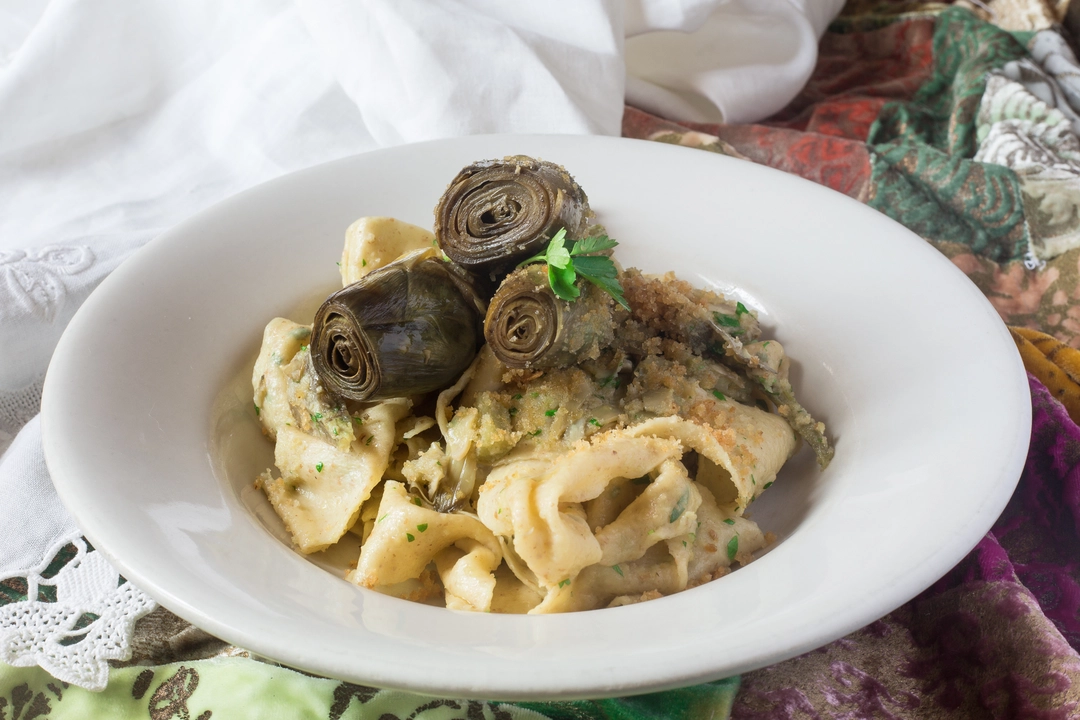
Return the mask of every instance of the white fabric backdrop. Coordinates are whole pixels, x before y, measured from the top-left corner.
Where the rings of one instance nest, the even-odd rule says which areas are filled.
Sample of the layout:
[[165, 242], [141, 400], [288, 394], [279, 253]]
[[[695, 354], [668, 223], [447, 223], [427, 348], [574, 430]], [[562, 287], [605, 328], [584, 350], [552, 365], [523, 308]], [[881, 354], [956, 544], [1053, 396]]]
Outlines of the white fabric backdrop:
[[[436, 138], [489, 132], [619, 134], [624, 100], [672, 120], [747, 122], [779, 110], [800, 90], [815, 65], [818, 39], [843, 0], [546, 0], [541, 3], [509, 3], [492, 0], [183, 0], [50, 0], [0, 0], [0, 453], [0, 577], [27, 576], [78, 531], [55, 497], [42, 457], [39, 422], [27, 423], [37, 412], [44, 373], [57, 340], [76, 309], [103, 277], [145, 241], [217, 200], [280, 174], [381, 146]], [[105, 617], [110, 652], [76, 659], [47, 657], [48, 636], [19, 635], [23, 618], [54, 610], [32, 602], [0, 614], [0, 659], [13, 664], [39, 663], [59, 678], [95, 688], [104, 683], [117, 640], [151, 603], [134, 595], [115, 605], [123, 617]], [[100, 587], [116, 591], [115, 576], [100, 566]], [[82, 594], [68, 594], [88, 609], [96, 604]]]

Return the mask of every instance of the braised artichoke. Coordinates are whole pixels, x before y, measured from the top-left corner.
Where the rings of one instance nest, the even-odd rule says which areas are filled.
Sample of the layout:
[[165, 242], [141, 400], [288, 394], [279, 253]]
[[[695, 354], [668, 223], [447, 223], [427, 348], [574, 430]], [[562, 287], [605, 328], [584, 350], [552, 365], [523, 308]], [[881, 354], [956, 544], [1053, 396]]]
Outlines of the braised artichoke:
[[510, 272], [518, 262], [543, 250], [557, 231], [564, 227], [572, 238], [578, 237], [590, 214], [586, 195], [565, 169], [552, 163], [523, 156], [512, 156], [502, 160], [482, 161], [466, 167], [455, 177], [435, 208], [435, 234], [442, 251], [455, 262], [475, 274], [496, 282]]
[[579, 297], [573, 303], [557, 298], [549, 283], [546, 264], [532, 264], [519, 269], [506, 278], [490, 302], [484, 324], [485, 337], [494, 355], [510, 368], [563, 368], [598, 356], [601, 350], [613, 344], [616, 323], [613, 297], [593, 285], [585, 284]]
[[315, 371], [328, 391], [344, 398], [361, 401], [381, 400], [430, 392], [451, 385], [475, 358], [481, 336], [482, 303], [475, 295], [464, 276], [449, 263], [433, 257], [431, 251], [419, 251], [385, 266], [328, 297], [315, 315], [311, 340], [311, 357]]

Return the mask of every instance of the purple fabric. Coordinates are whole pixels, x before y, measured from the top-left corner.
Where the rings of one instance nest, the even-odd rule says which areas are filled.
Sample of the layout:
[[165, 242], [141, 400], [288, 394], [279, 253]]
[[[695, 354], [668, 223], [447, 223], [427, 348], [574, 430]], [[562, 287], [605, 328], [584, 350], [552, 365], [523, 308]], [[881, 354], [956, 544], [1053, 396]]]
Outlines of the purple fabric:
[[736, 720], [903, 718], [1034, 718], [1052, 720], [1080, 717], [1080, 429], [1038, 380], [1029, 374], [1033, 412], [1032, 436], [1026, 465], [1014, 496], [992, 529], [960, 564], [914, 600], [870, 626], [806, 655], [746, 675], [731, 716]]

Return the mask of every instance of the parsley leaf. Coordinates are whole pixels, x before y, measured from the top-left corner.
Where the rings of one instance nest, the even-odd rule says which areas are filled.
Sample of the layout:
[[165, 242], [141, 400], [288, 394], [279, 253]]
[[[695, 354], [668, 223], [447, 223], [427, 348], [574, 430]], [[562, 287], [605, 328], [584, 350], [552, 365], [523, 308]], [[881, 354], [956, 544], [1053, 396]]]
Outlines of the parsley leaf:
[[714, 320], [721, 326], [733, 328], [740, 328], [741, 324], [737, 316], [728, 315], [719, 313], [714, 313]]
[[599, 252], [616, 247], [618, 244], [615, 240], [603, 235], [586, 237], [576, 241], [571, 251], [571, 256], [586, 255]]
[[738, 535], [734, 535], [730, 540], [727, 545], [727, 554], [729, 561], [733, 561], [738, 551], [739, 542], [738, 539]]
[[565, 247], [566, 229], [562, 228], [552, 237], [545, 252], [533, 256], [520, 263], [518, 267], [537, 262], [547, 262], [549, 283], [556, 296], [570, 303], [581, 295], [576, 283], [578, 275], [610, 294], [621, 306], [630, 309], [617, 278], [617, 269], [609, 256], [592, 254], [616, 247], [617, 242], [605, 236], [590, 236], [574, 242], [569, 250]]
[[669, 523], [674, 523], [683, 515], [687, 508], [690, 497], [689, 490], [685, 490], [672, 509], [669, 518]]

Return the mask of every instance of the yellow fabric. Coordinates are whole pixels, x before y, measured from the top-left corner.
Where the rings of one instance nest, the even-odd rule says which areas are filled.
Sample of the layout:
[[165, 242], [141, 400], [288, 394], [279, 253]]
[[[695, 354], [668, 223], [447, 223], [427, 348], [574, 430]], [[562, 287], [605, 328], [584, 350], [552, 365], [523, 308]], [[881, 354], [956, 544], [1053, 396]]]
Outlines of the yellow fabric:
[[1010, 327], [1010, 331], [1017, 346], [1026, 369], [1038, 378], [1064, 406], [1073, 420], [1080, 425], [1080, 350], [1075, 349], [1044, 333], [1026, 328]]

